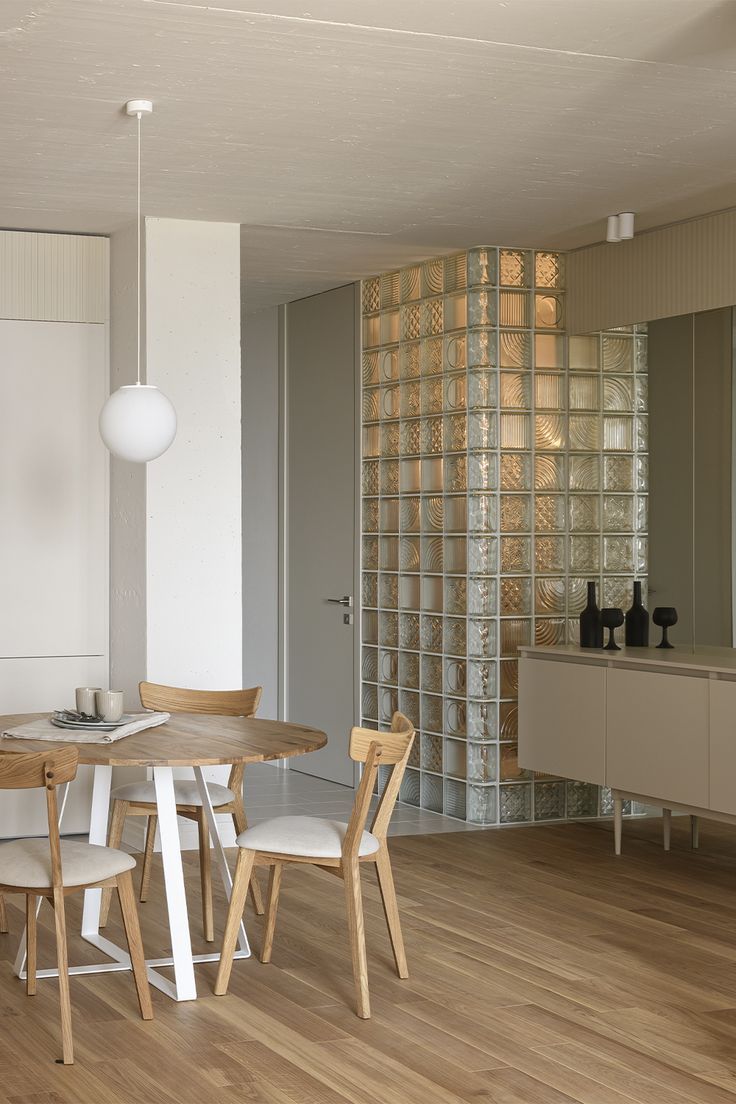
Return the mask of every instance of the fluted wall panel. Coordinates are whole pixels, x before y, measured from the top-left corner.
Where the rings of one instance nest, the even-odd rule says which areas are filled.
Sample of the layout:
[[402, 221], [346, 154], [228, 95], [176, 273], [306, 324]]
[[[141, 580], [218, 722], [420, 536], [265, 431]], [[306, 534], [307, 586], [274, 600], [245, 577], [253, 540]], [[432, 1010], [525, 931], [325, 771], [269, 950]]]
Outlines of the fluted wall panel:
[[106, 323], [109, 315], [109, 240], [104, 237], [26, 232], [9, 230], [0, 232], [0, 318], [22, 320]]

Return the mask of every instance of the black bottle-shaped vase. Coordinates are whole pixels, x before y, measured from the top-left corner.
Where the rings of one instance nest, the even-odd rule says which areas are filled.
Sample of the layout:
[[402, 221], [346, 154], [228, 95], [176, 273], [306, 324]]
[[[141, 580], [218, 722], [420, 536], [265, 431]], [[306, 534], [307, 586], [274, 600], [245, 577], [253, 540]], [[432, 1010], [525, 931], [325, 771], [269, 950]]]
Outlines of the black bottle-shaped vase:
[[587, 604], [580, 615], [580, 647], [585, 648], [603, 648], [603, 627], [601, 613], [596, 601], [596, 583], [591, 581], [587, 585]]
[[635, 580], [634, 585], [633, 603], [625, 617], [625, 646], [630, 647], [648, 647], [649, 641], [649, 615], [642, 603], [641, 582]]

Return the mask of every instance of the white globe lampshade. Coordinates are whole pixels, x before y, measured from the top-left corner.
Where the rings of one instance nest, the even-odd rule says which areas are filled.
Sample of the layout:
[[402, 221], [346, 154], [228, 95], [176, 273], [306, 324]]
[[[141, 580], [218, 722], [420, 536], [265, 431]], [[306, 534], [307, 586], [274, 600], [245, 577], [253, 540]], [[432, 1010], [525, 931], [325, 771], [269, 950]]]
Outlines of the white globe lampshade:
[[123, 386], [110, 395], [102, 409], [99, 420], [99, 429], [103, 441], [112, 454], [121, 459], [142, 463], [156, 459], [170, 447], [176, 435], [177, 423], [175, 410], [169, 399], [157, 388], [151, 385], [135, 384]]

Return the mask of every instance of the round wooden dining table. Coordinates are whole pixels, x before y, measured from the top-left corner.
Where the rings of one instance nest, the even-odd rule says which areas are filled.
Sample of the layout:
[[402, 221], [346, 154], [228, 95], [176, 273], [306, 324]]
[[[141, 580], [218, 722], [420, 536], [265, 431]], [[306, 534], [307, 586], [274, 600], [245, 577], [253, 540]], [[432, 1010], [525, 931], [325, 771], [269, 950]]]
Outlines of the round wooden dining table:
[[[149, 982], [178, 1001], [197, 999], [194, 963], [219, 959], [218, 953], [193, 956], [192, 951], [174, 789], [174, 768], [192, 767], [207, 818], [216, 858], [228, 899], [232, 888], [232, 879], [203, 772], [208, 767], [281, 760], [318, 750], [327, 744], [327, 735], [319, 730], [292, 723], [263, 719], [177, 713], [166, 724], [128, 736], [113, 743], [85, 743], [69, 739], [62, 742], [4, 738], [0, 742], [0, 750], [16, 752], [46, 751], [57, 746], [74, 746], [79, 754], [79, 763], [94, 767], [89, 843], [102, 845], [106, 844], [113, 767], [150, 767], [155, 787], [172, 956], [147, 960]], [[85, 890], [81, 935], [105, 954], [110, 961], [90, 965], [70, 967], [70, 973], [89, 973], [131, 969], [128, 952], [100, 934], [101, 889]], [[0, 716], [0, 734], [49, 715], [42, 713]], [[26, 952], [24, 933], [15, 962], [15, 973], [24, 977]], [[246, 931], [241, 921], [237, 958], [250, 956]], [[158, 972], [161, 966], [174, 966], [174, 982]], [[61, 826], [69, 789], [61, 797], [60, 818]], [[57, 970], [38, 971], [38, 977], [57, 976]]]

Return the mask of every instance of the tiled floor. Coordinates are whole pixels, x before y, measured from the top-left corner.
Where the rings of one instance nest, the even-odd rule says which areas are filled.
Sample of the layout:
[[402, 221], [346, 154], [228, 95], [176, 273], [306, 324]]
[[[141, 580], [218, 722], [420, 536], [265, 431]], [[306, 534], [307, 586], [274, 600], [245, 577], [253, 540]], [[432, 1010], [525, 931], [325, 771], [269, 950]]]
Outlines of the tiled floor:
[[[245, 802], [249, 820], [252, 825], [275, 815], [302, 815], [319, 816], [342, 820], [348, 820], [353, 803], [354, 791], [348, 787], [315, 778], [292, 769], [283, 769], [268, 763], [250, 765], [245, 774]], [[472, 826], [458, 820], [410, 806], [397, 803], [390, 827], [390, 835], [414, 835], [477, 830]]]

